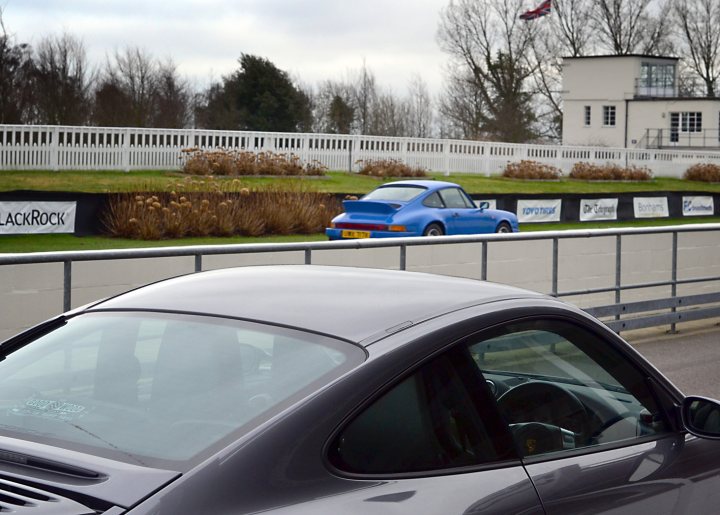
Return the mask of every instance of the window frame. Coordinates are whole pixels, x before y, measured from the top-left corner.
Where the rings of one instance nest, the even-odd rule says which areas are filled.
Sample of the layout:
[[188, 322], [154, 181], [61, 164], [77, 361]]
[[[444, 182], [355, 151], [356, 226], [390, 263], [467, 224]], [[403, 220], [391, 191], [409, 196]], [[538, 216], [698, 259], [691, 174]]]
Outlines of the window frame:
[[[444, 205], [448, 209], [472, 209], [476, 207], [472, 201], [468, 196], [464, 190], [458, 187], [448, 187], [437, 190], [437, 192]], [[458, 198], [462, 199], [464, 206], [451, 206], [443, 194], [449, 191], [456, 191], [458, 195]]]
[[592, 111], [592, 106], [588, 105], [584, 105], [584, 127], [591, 127]]
[[603, 127], [617, 127], [617, 110], [616, 106], [612, 105], [603, 105]]
[[[674, 416], [679, 401], [676, 397], [681, 394], [673, 390], [670, 384], [624, 347], [625, 343], [616, 334], [597, 326], [584, 316], [561, 310], [545, 307], [539, 310], [535, 306], [509, 310], [504, 313], [484, 313], [438, 327], [438, 331], [426, 331], [406, 344], [412, 345], [420, 344], [420, 340], [434, 340], [439, 345], [374, 392], [349, 412], [330, 434], [323, 449], [323, 460], [327, 468], [340, 477], [355, 479], [406, 479], [422, 477], [436, 477], [460, 473], [468, 473], [505, 468], [512, 466], [551, 461], [635, 446], [665, 438], [682, 430]], [[386, 393], [419, 370], [423, 366], [442, 354], [461, 348], [466, 350], [470, 361], [475, 364], [469, 354], [470, 343], [488, 339], [492, 333], [510, 325], [525, 323], [536, 320], [554, 320], [575, 326], [603, 342], [639, 376], [643, 378], [647, 392], [657, 404], [666, 424], [666, 431], [630, 439], [621, 440], [549, 453], [522, 457], [518, 452], [517, 447], [513, 447], [514, 457], [507, 459], [458, 468], [436, 469], [417, 472], [367, 473], [351, 472], [337, 466], [330, 457], [330, 450], [347, 426], [369, 407]], [[491, 424], [501, 423], [499, 427], [489, 433], [504, 438], [509, 437], [514, 442], [509, 426], [500, 414], [495, 396], [491, 396], [492, 401], [480, 415], [489, 418]], [[487, 378], [479, 372], [484, 384]], [[444, 337], [452, 333], [452, 339]], [[456, 336], [462, 330], [463, 336]]]

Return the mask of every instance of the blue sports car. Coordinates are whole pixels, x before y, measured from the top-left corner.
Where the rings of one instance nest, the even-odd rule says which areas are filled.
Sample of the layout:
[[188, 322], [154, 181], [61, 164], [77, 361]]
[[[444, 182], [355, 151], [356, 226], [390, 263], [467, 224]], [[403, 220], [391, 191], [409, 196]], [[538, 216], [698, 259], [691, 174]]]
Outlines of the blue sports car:
[[325, 230], [330, 240], [342, 239], [452, 235], [518, 231], [518, 222], [515, 214], [502, 210], [489, 209], [485, 201], [478, 207], [464, 190], [455, 183], [427, 180], [408, 180], [384, 184], [358, 200], [344, 200], [343, 205], [345, 212], [332, 219], [331, 226]]

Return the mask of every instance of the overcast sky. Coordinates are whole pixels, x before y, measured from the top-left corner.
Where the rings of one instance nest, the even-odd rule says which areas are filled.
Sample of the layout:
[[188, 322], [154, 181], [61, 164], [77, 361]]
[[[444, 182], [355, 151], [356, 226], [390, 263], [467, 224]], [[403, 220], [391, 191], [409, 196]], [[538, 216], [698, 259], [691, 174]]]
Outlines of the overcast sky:
[[442, 88], [443, 67], [448, 58], [440, 51], [435, 39], [440, 11], [450, 0], [173, 0], [0, 0], [6, 30], [20, 42], [37, 43], [43, 36], [67, 32], [83, 40], [91, 63], [102, 64], [108, 54], [128, 46], [140, 46], [157, 58], [171, 57], [181, 73], [199, 86], [204, 86], [237, 68], [237, 60], [242, 52], [264, 57], [306, 84], [314, 85], [325, 79], [345, 79], [349, 72], [360, 70], [364, 61], [376, 77], [378, 85], [403, 95], [412, 75], [421, 75], [434, 95]]

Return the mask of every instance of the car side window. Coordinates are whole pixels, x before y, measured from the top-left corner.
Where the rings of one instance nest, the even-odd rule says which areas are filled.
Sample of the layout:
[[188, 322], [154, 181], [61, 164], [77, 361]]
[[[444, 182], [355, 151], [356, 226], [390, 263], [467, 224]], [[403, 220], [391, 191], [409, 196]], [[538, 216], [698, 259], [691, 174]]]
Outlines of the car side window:
[[[500, 436], [493, 434], [502, 423], [495, 413], [498, 423], [493, 426], [483, 408], [493, 402], [482, 403], [462, 376], [457, 364], [462, 362], [450, 352], [425, 365], [370, 404], [344, 428], [331, 446], [329, 460], [340, 470], [360, 474], [398, 474], [449, 469], [476, 465], [516, 457], [513, 446], [505, 427]], [[484, 388], [481, 376], [477, 374], [476, 383]]]
[[425, 199], [424, 198], [423, 204], [425, 207], [436, 208], [443, 208], [445, 207], [438, 193], [439, 192], [434, 192]]
[[635, 368], [607, 342], [579, 326], [560, 320], [540, 319], [507, 325], [469, 345], [474, 361], [493, 390], [500, 413], [509, 425], [519, 453], [526, 456], [606, 444], [631, 443], [639, 438], [667, 432], [665, 417], [641, 371]]
[[447, 188], [438, 191], [445, 205], [449, 208], [470, 208], [474, 207], [460, 189], [456, 188]]

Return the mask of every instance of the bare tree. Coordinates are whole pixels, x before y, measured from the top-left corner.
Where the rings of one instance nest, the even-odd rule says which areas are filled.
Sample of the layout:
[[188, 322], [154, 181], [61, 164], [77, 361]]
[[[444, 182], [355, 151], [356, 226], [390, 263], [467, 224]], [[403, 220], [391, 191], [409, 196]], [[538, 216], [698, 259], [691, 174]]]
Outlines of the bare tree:
[[462, 76], [462, 70], [454, 70], [448, 74], [443, 93], [440, 98], [438, 110], [440, 115], [441, 135], [444, 137], [473, 140], [487, 139], [488, 135], [483, 132], [483, 125], [485, 109], [482, 96], [475, 85], [473, 76], [466, 71], [466, 75]]
[[332, 133], [349, 133], [353, 132], [355, 125], [356, 108], [354, 104], [353, 86], [347, 82], [336, 80], [324, 80], [312, 95], [313, 113], [313, 130], [317, 132]]
[[2, 7], [0, 7], [0, 124], [20, 124], [32, 121], [32, 104], [30, 82], [33, 65], [30, 46], [26, 44], [16, 44], [6, 30], [2, 17]]
[[[616, 55], [626, 55], [636, 53], [658, 53], [668, 49], [669, 25], [665, 10], [664, 4], [650, 0], [594, 0], [594, 11], [593, 15], [600, 45], [608, 51]], [[650, 11], [654, 3], [657, 8], [655, 12]]]
[[677, 30], [685, 54], [690, 57], [686, 64], [701, 78], [705, 86], [705, 92], [708, 97], [716, 97], [716, 86], [720, 72], [720, 2], [716, 0], [676, 0], [673, 6], [674, 13], [678, 21]]
[[39, 123], [64, 125], [81, 125], [87, 123], [90, 112], [91, 89], [94, 83], [95, 75], [89, 68], [84, 46], [81, 40], [66, 33], [60, 36], [43, 38], [39, 43], [35, 53], [33, 77], [33, 93], [37, 119]]
[[533, 128], [532, 95], [526, 83], [535, 71], [527, 57], [536, 29], [534, 24], [520, 20], [518, 15], [524, 11], [522, 0], [450, 0], [449, 5], [442, 11], [438, 39], [442, 49], [452, 57], [456, 64], [454, 68], [459, 74], [459, 79], [472, 78], [472, 85], [481, 99], [481, 130], [496, 139], [514, 142], [525, 141], [534, 138]]
[[100, 79], [99, 84], [95, 97], [95, 122], [104, 125], [104, 121], [111, 119], [114, 125], [144, 127], [152, 127], [154, 114], [153, 104], [157, 94], [158, 80], [158, 66], [156, 62], [146, 51], [136, 47], [129, 47], [124, 50], [115, 52], [112, 59], [108, 58], [104, 73]]
[[552, 139], [560, 139], [562, 132], [562, 71], [563, 57], [578, 57], [593, 52], [592, 5], [588, 0], [553, 0], [551, 15], [530, 23], [537, 23], [537, 31], [532, 41], [529, 57], [533, 63], [532, 67], [535, 71], [532, 79], [537, 96], [536, 109], [538, 122], [537, 127], [539, 134]]
[[355, 109], [357, 128], [360, 134], [368, 134], [372, 124], [372, 118], [373, 106], [377, 99], [378, 94], [375, 76], [368, 68], [364, 61], [362, 67], [356, 77], [352, 82], [352, 91], [353, 105]]
[[415, 75], [411, 79], [408, 86], [408, 96], [406, 101], [407, 105], [406, 110], [407, 116], [407, 120], [405, 124], [407, 136], [427, 138], [431, 136], [433, 123], [433, 103], [429, 93], [427, 85], [419, 75]]
[[403, 136], [407, 135], [406, 131], [407, 111], [407, 103], [402, 100], [389, 91], [377, 94], [372, 106], [371, 122], [367, 130], [366, 134], [385, 136]]
[[547, 48], [551, 51], [551, 55], [558, 57], [570, 56], [575, 57], [582, 56], [592, 51], [594, 32], [592, 26], [593, 3], [586, 0], [554, 0], [552, 4], [553, 13], [542, 20], [543, 24], [537, 28], [541, 29], [541, 37]]
[[174, 63], [169, 59], [157, 66], [154, 91], [152, 125], [156, 127], [169, 128], [182, 128], [187, 126], [190, 120], [192, 95], [189, 85], [177, 73]]

